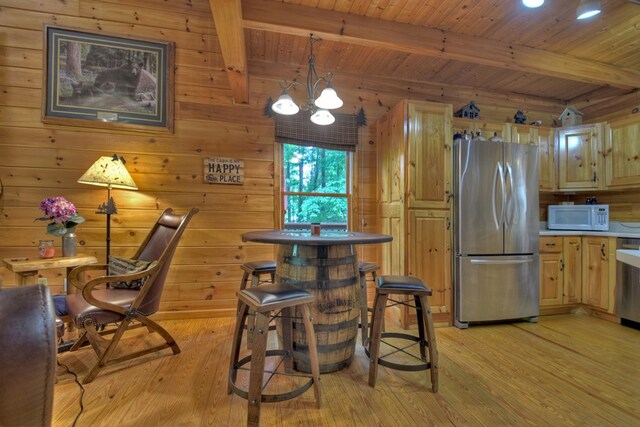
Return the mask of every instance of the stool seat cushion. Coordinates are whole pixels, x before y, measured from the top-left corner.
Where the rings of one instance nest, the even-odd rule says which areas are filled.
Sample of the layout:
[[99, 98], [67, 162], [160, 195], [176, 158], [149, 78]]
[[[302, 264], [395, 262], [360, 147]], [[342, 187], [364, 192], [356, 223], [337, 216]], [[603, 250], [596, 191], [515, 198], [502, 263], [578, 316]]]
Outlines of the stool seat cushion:
[[300, 298], [306, 298], [312, 295], [310, 292], [287, 284], [269, 284], [242, 290], [238, 292], [248, 297], [252, 300], [262, 305], [267, 304], [271, 304], [290, 300]]
[[419, 279], [414, 277], [397, 275], [386, 275], [378, 277], [378, 287], [382, 289], [408, 290], [423, 291], [429, 291], [429, 288]]
[[377, 264], [373, 263], [363, 262], [359, 262], [358, 266], [359, 272], [365, 273], [375, 271], [379, 268]]
[[243, 270], [248, 271], [260, 271], [267, 270], [267, 271], [276, 269], [276, 262], [272, 260], [264, 260], [262, 261], [257, 261], [249, 262], [245, 263], [241, 266]]

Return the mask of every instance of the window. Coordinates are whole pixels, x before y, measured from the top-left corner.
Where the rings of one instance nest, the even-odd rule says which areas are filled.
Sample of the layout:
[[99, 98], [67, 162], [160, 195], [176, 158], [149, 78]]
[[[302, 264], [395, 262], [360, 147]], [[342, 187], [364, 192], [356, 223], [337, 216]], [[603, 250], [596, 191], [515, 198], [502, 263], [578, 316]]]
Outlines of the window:
[[348, 175], [350, 156], [348, 152], [315, 147], [286, 144], [282, 144], [282, 175], [283, 179], [282, 204], [284, 216], [284, 227], [289, 229], [302, 227], [306, 228], [311, 222], [320, 222], [331, 228], [342, 229], [347, 229], [348, 221], [350, 185]]

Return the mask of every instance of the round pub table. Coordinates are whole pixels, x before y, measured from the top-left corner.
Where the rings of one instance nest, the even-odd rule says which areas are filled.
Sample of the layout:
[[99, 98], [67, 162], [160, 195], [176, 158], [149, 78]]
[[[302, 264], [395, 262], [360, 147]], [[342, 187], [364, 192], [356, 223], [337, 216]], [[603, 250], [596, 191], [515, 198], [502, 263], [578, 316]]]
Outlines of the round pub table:
[[[349, 366], [353, 358], [357, 338], [360, 309], [359, 275], [356, 245], [390, 242], [393, 236], [378, 234], [343, 231], [321, 231], [320, 235], [311, 235], [310, 231], [273, 230], [247, 232], [242, 235], [242, 241], [277, 244], [278, 250], [275, 282], [288, 284], [308, 290], [316, 296], [316, 304], [311, 311], [317, 339], [320, 372], [324, 373], [336, 371]], [[300, 312], [295, 314], [293, 340], [295, 349], [304, 353], [308, 347]], [[310, 368], [301, 360], [294, 359], [294, 367], [299, 370], [309, 372]]]

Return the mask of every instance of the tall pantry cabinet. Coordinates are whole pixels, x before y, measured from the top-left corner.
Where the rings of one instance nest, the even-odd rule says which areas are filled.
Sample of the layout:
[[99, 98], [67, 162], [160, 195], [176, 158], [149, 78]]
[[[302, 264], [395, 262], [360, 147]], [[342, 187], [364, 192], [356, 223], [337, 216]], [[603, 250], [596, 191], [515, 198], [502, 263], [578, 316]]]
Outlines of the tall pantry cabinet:
[[[451, 131], [452, 105], [408, 100], [403, 100], [377, 122], [378, 152], [378, 171], [379, 175], [381, 232], [393, 236], [393, 241], [382, 248], [382, 274], [408, 275], [420, 278], [433, 290], [430, 302], [435, 322], [450, 324], [452, 305], [452, 237], [451, 214], [452, 164], [452, 138]], [[401, 326], [407, 327], [415, 322], [415, 312], [404, 306], [399, 306], [398, 316]]]

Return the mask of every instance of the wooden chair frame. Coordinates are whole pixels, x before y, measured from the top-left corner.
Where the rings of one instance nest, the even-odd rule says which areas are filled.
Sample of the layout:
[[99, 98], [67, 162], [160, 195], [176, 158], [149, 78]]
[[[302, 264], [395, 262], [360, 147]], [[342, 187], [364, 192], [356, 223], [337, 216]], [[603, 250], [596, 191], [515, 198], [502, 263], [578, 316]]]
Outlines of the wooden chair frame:
[[[117, 314], [119, 319], [114, 322], [116, 328], [108, 330], [100, 330], [103, 325], [98, 324], [89, 313], [82, 318], [82, 324], [75, 325], [85, 330], [77, 341], [69, 350], [76, 351], [88, 341], [98, 356], [98, 361], [83, 380], [85, 384], [91, 382], [105, 366], [125, 361], [170, 347], [175, 355], [181, 351], [178, 345], [170, 334], [162, 327], [148, 317], [151, 313], [146, 313], [140, 310], [145, 298], [154, 286], [162, 285], [156, 280], [166, 263], [170, 262], [180, 239], [191, 217], [199, 210], [195, 208], [183, 217], [170, 240], [166, 245], [159, 259], [151, 263], [148, 268], [140, 272], [128, 274], [97, 277], [85, 283], [81, 282], [80, 277], [84, 272], [92, 270], [105, 270], [109, 267], [105, 264], [95, 264], [77, 267], [69, 275], [69, 283], [80, 290], [84, 299], [90, 304], [102, 310]], [[130, 305], [122, 306], [98, 299], [93, 293], [97, 286], [118, 282], [124, 282], [146, 278], [145, 282]], [[125, 332], [143, 326], [151, 333], [156, 332], [164, 339], [164, 343], [148, 348], [133, 352], [117, 358], [111, 358]], [[133, 258], [136, 259], [142, 253], [160, 224], [158, 220]], [[173, 211], [166, 209], [159, 218]], [[113, 335], [112, 339], [106, 339], [104, 335]]]

